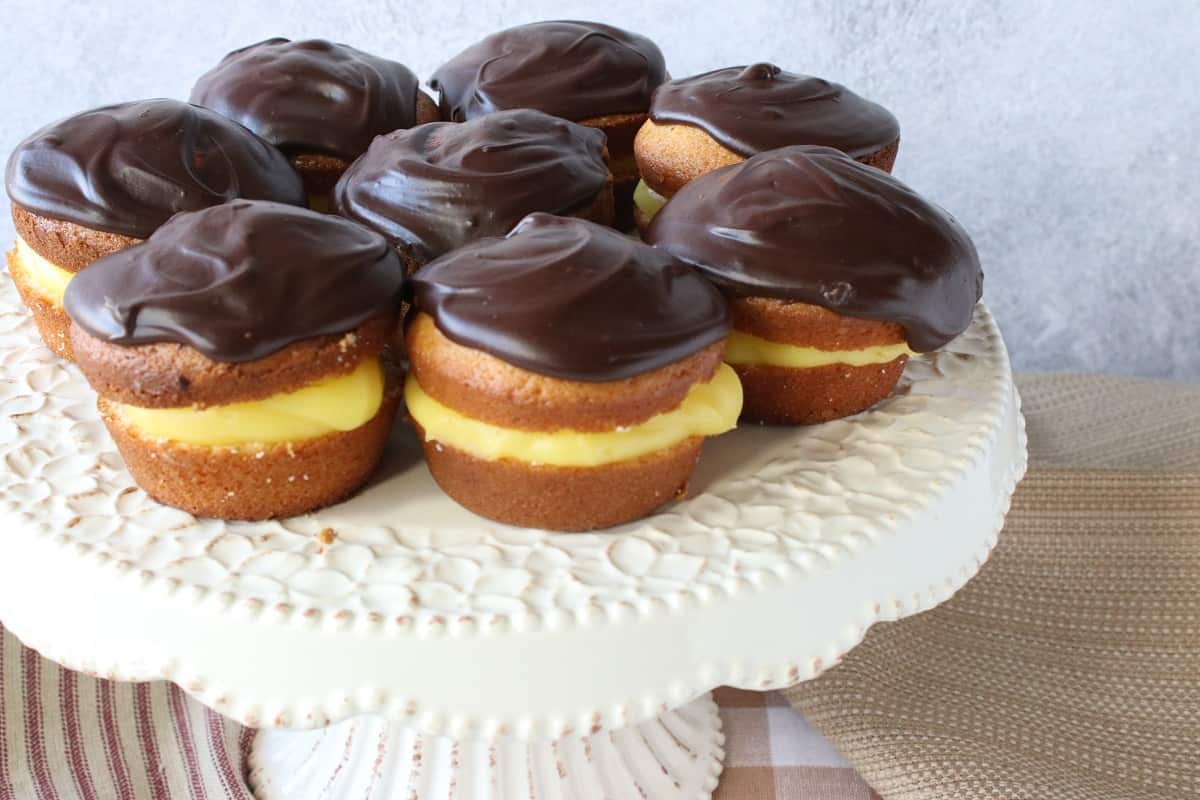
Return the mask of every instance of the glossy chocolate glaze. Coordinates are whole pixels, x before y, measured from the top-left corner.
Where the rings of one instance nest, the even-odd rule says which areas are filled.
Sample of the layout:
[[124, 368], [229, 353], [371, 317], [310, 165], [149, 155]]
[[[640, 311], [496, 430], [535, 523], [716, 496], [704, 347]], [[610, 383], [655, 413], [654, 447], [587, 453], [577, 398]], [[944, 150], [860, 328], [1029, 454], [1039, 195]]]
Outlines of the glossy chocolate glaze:
[[531, 108], [576, 121], [617, 114], [646, 112], [653, 92], [667, 77], [662, 52], [648, 38], [600, 23], [577, 21], [547, 21], [518, 26], [492, 34], [458, 54], [435, 71], [429, 84], [441, 93], [442, 119], [459, 122], [503, 109]]
[[370, 319], [398, 311], [405, 280], [398, 256], [381, 236], [349, 221], [276, 203], [237, 201], [220, 206], [174, 217], [145, 242], [96, 261], [70, 282], [63, 304], [72, 320], [91, 336], [123, 347], [165, 341], [189, 345], [215, 361], [238, 363], [258, 359], [310, 338], [347, 333]]
[[334, 209], [340, 214], [375, 229], [398, 246], [407, 247], [425, 260], [482, 237], [504, 235], [528, 212], [567, 213], [592, 202], [610, 179], [605, 159], [605, 137], [603, 132], [529, 109], [499, 112], [462, 123], [430, 123], [377, 138], [365, 154], [343, 175], [334, 192]]
[[796, 146], [765, 152], [742, 163], [719, 169], [689, 183], [656, 215], [647, 232], [647, 241], [698, 267], [734, 295], [772, 297], [818, 305], [846, 316], [901, 323], [913, 350], [927, 351], [939, 348], [967, 328], [983, 286], [978, 255], [968, 235], [951, 216], [886, 173], [857, 162], [840, 151], [824, 147]]
[[5, 185], [13, 203], [32, 213], [102, 231], [144, 239], [176, 212], [196, 210], [240, 198], [261, 199], [301, 205], [307, 201], [300, 177], [279, 151], [245, 128], [212, 111], [170, 99], [153, 99], [108, 106], [88, 111], [44, 127], [19, 144], [8, 160]]
[[768, 150], [799, 144], [831, 146], [857, 158], [876, 152], [900, 138], [899, 122], [888, 110], [859, 96], [842, 85], [818, 78], [790, 73], [770, 63], [759, 63], [744, 67], [731, 67], [665, 83], [655, 91], [649, 115], [657, 123], [682, 123], [700, 128], [729, 150], [746, 157]]
[[365, 151], [375, 136], [414, 125], [419, 81], [414, 73], [402, 64], [368, 54], [351, 47], [322, 40], [291, 41], [283, 38], [273, 38], [232, 52], [198, 80], [192, 90], [190, 101], [209, 108], [241, 123], [289, 154], [329, 154], [352, 161]]
[[432, 315], [440, 331], [452, 340], [538, 374], [571, 380], [594, 382], [619, 380], [663, 368], [721, 340], [729, 330], [729, 311], [720, 293], [694, 270], [665, 253], [608, 228], [581, 220], [536, 213], [524, 218], [507, 237], [483, 239], [451, 252], [421, 269], [413, 278], [417, 308]]

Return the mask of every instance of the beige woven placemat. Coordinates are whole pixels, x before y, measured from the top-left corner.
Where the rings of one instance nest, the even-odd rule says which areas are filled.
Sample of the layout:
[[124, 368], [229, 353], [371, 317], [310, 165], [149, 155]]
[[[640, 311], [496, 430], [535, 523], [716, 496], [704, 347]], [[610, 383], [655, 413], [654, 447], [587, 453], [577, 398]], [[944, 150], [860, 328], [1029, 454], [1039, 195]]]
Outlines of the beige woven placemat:
[[1022, 798], [1081, 800], [1200, 797], [1200, 387], [1097, 376], [1034, 376], [1021, 380], [1030, 438], [1031, 468], [1016, 497], [998, 547], [981, 573], [946, 605], [908, 620], [875, 627], [859, 648], [823, 677], [788, 691], [788, 698], [885, 799]]

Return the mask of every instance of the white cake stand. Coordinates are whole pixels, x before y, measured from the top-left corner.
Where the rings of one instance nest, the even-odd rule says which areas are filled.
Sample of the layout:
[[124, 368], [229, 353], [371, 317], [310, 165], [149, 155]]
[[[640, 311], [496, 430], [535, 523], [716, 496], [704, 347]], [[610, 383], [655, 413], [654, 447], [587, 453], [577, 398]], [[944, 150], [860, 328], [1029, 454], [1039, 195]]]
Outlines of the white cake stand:
[[5, 277], [0, 285], [0, 620], [26, 644], [68, 667], [118, 680], [168, 679], [227, 716], [263, 729], [252, 757], [252, 782], [261, 798], [703, 798], [711, 795], [721, 768], [723, 738], [710, 690], [720, 685], [769, 690], [813, 678], [856, 645], [872, 623], [918, 612], [945, 600], [977, 571], [993, 545], [1025, 463], [1024, 431], [1004, 343], [982, 304], [971, 329], [941, 352], [912, 361], [896, 394], [866, 415], [806, 429], [743, 429], [708, 444], [689, 499], [643, 521], [596, 534], [557, 534], [493, 524], [459, 508], [436, 489], [408, 432], [399, 427], [387, 462], [370, 488], [346, 504], [309, 516], [266, 523], [221, 523], [161, 507], [134, 486], [94, 411], [93, 397], [78, 372], [45, 351]]

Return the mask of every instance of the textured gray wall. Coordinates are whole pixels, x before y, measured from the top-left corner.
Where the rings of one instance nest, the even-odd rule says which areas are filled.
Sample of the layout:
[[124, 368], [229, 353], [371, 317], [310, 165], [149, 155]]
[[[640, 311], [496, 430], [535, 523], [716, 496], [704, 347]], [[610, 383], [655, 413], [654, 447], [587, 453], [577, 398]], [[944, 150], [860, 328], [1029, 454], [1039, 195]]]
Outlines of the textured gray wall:
[[755, 60], [774, 60], [787, 68], [840, 80], [894, 109], [904, 133], [896, 174], [952, 211], [976, 238], [987, 274], [985, 297], [1000, 319], [1018, 369], [1100, 370], [1200, 380], [1200, 2], [1099, 2], [1072, 0], [1048, 3], [977, 0], [809, 0], [785, 4], [750, 0], [716, 7], [689, 0], [610, 0], [601, 4], [544, 0], [425, 0], [414, 2], [304, 0], [288, 4], [188, 2], [75, 3], [2, 0], [6, 35], [0, 58], [4, 84], [0, 147], [5, 153], [25, 134], [45, 122], [98, 104], [152, 96], [186, 97], [193, 79], [228, 50], [273, 35], [333, 38], [404, 61], [424, 76], [456, 50], [496, 28], [541, 18], [581, 17], [608, 21], [649, 35], [660, 44], [675, 75]]

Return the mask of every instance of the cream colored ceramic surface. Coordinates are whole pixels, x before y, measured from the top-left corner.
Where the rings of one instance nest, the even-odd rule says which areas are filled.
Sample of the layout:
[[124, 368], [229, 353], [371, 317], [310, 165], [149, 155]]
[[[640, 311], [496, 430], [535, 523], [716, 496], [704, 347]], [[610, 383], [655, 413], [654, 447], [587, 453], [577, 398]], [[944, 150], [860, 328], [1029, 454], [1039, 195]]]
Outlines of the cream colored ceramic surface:
[[[913, 360], [895, 396], [865, 415], [808, 429], [743, 429], [708, 444], [691, 498], [643, 521], [594, 535], [558, 534], [496, 525], [462, 510], [437, 490], [403, 429], [377, 481], [349, 503], [307, 517], [247, 525], [198, 519], [152, 502], [133, 485], [96, 415], [90, 392], [76, 370], [55, 360], [40, 344], [6, 277], [0, 285], [0, 460], [0, 619], [26, 642], [66, 665], [124, 679], [172, 678], [209, 705], [250, 724], [306, 729], [374, 710], [434, 733], [554, 737], [644, 721], [724, 683], [762, 689], [813, 677], [858, 642], [869, 624], [930, 607], [962, 584], [987, 556], [1024, 463], [1024, 441], [1007, 355], [995, 325], [982, 305], [970, 330], [940, 353]], [[779, 618], [796, 619], [796, 636], [780, 641]]]
[[364, 716], [313, 732], [265, 731], [256, 736], [250, 762], [250, 781], [258, 800], [326, 800], [330, 798], [419, 798], [423, 800], [646, 800], [708, 800], [722, 770], [724, 738], [716, 704], [708, 696], [635, 727], [552, 742], [524, 743], [516, 742], [455, 741], [445, 737], [429, 737], [376, 716]]

